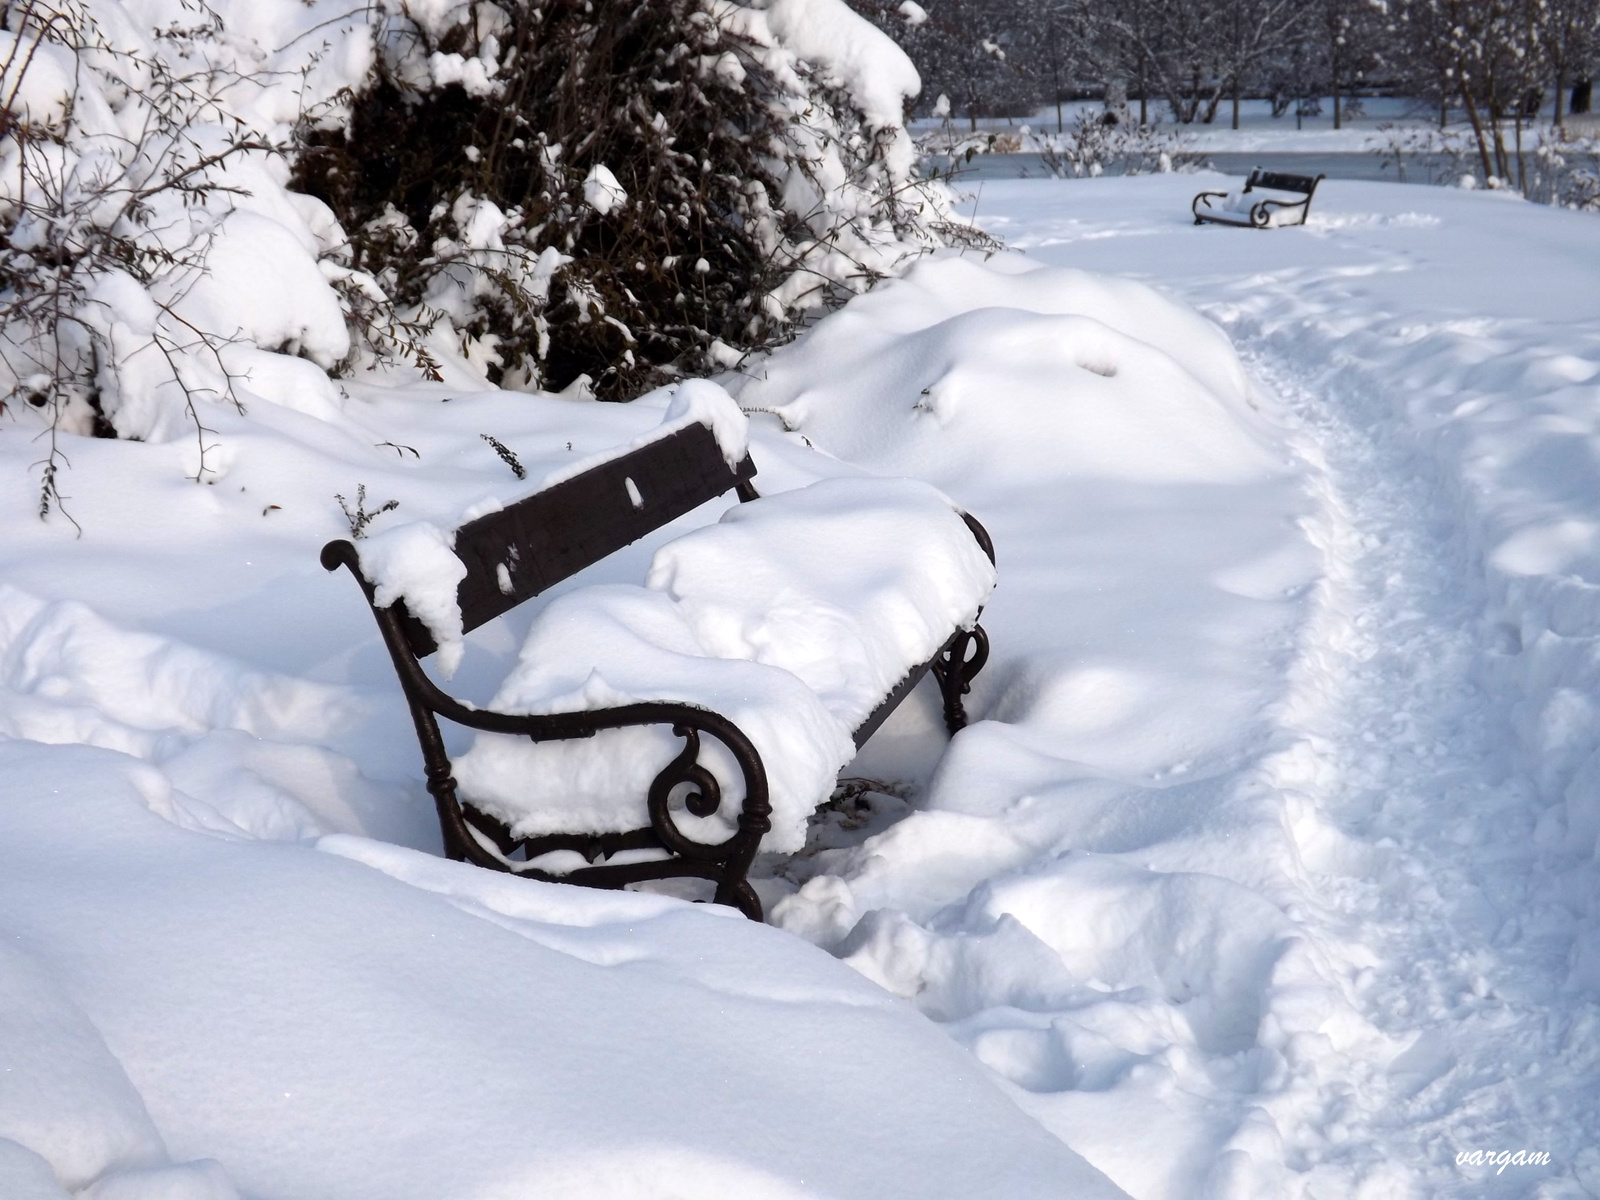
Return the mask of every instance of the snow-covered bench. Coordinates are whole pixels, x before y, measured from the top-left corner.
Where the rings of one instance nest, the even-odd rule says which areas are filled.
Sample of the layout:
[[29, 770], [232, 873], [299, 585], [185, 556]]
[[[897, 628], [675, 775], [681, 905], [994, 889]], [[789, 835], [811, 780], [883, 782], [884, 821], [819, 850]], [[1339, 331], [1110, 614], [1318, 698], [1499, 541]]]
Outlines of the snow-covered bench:
[[1304, 224], [1315, 189], [1324, 178], [1320, 173], [1316, 177], [1265, 171], [1255, 167], [1242, 190], [1234, 192], [1205, 191], [1195, 195], [1192, 205], [1195, 225], [1210, 222], [1257, 228], [1277, 227]]
[[[753, 487], [745, 418], [719, 388], [698, 383], [682, 388], [696, 403], [675, 405], [655, 435], [498, 511], [467, 522], [450, 538], [431, 526], [406, 526], [357, 542], [331, 541], [320, 555], [326, 569], [348, 566], [365, 589], [409, 703], [449, 857], [526, 876], [603, 887], [678, 876], [712, 880], [716, 899], [760, 920], [762, 905], [745, 877], [758, 849], [788, 852], [803, 846], [807, 818], [831, 794], [838, 771], [930, 670], [941, 687], [945, 721], [952, 734], [966, 723], [962, 697], [987, 658], [987, 638], [977, 621], [994, 581], [993, 546], [982, 526], [930, 486], [911, 480], [840, 477], [762, 499]], [[474, 707], [445, 694], [420, 666], [443, 643], [457, 658], [462, 635], [729, 490], [741, 500], [713, 524], [666, 543], [656, 553], [644, 585], [590, 585], [553, 599], [536, 617], [517, 664], [487, 708]], [[438, 718], [478, 731], [473, 747], [451, 763]]]

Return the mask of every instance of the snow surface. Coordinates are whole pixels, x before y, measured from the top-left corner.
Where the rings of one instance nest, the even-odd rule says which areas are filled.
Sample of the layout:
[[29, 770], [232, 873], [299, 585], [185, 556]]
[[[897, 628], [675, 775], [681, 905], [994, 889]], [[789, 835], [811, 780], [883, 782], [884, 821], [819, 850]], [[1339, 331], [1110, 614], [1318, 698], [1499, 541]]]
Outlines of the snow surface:
[[[0, 778], [0, 1057], [0, 1195], [223, 1198], [660, 1197], [1381, 1197], [1600, 1196], [1599, 724], [1595, 720], [1600, 604], [1600, 318], [1593, 218], [1459, 190], [1325, 182], [1307, 227], [1264, 232], [1190, 225], [1188, 198], [1218, 176], [986, 184], [979, 215], [1028, 256], [935, 260], [846, 307], [783, 352], [732, 376], [765, 492], [869, 475], [919, 478], [978, 516], [996, 538], [1001, 580], [983, 616], [995, 653], [969, 699], [974, 725], [947, 742], [932, 689], [920, 688], [845, 771], [869, 782], [816, 825], [806, 852], [764, 860], [758, 883], [779, 930], [661, 895], [598, 893], [507, 878], [441, 861], [407, 715], [359, 589], [316, 564], [318, 546], [349, 531], [334, 494], [401, 502], [371, 533], [422, 520], [442, 528], [528, 491], [478, 435], [492, 433], [540, 480], [657, 430], [673, 398], [616, 406], [489, 392], [457, 357], [440, 384], [369, 375], [337, 383], [283, 346], [252, 345], [244, 408], [208, 407], [210, 442], [63, 437], [69, 522], [37, 520], [36, 426], [0, 418]], [[308, 64], [323, 87], [370, 49], [331, 25], [248, 103], [264, 123], [292, 119]], [[714, 503], [555, 590], [542, 613], [585, 586], [639, 587], [664, 544], [719, 521]], [[537, 611], [494, 621], [465, 640], [456, 686], [492, 696]], [[276, 222], [286, 279], [334, 233], [280, 189], [239, 211]], [[273, 286], [218, 299], [307, 354], [336, 352], [331, 325], [297, 329]], [[241, 56], [278, 44], [275, 6], [223, 4]], [[123, 418], [152, 431], [173, 409], [126, 361]], [[133, 329], [152, 313], [111, 281], [106, 311]], [[306, 32], [337, 10], [286, 5]]]

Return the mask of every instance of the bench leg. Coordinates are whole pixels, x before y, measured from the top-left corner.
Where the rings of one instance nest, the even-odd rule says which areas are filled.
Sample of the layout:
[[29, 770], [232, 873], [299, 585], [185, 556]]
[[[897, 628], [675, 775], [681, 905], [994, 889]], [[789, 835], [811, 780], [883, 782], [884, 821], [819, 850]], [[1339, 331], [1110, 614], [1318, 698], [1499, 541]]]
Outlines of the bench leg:
[[971, 681], [985, 665], [989, 654], [989, 639], [981, 626], [975, 625], [972, 631], [959, 631], [931, 667], [942, 692], [945, 724], [952, 735], [967, 725], [963, 697], [970, 689]]

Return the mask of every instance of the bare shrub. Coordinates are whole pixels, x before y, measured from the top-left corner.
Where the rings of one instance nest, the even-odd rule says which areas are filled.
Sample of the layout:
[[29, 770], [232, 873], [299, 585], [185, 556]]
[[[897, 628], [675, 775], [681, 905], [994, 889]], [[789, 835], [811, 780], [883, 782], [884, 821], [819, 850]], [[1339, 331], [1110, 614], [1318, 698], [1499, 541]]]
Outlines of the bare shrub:
[[1203, 164], [1204, 156], [1189, 150], [1181, 139], [1157, 126], [1141, 125], [1116, 118], [1112, 112], [1093, 114], [1080, 112], [1072, 129], [1065, 134], [1044, 138], [1040, 156], [1047, 171], [1057, 178], [1095, 177], [1105, 173], [1136, 175], [1141, 174], [1194, 171]]
[[[158, 57], [115, 47], [85, 6], [72, 0], [31, 0], [5, 9], [0, 44], [0, 408], [34, 417], [46, 431], [47, 449], [41, 463], [39, 515], [61, 510], [59, 434], [113, 434], [103, 400], [129, 358], [129, 319], [138, 328], [141, 345], [179, 392], [198, 447], [196, 479], [205, 475], [210, 442], [196, 399], [203, 396], [239, 404], [220, 352], [227, 339], [198, 329], [174, 308], [201, 273], [216, 218], [213, 202], [228, 199], [217, 172], [229, 159], [269, 147], [236, 124], [203, 141], [192, 134], [196, 122], [217, 120], [217, 95], [233, 78], [211, 68], [181, 75]], [[168, 28], [157, 37], [182, 40], [192, 31]], [[116, 95], [122, 108], [113, 112], [105, 95]]]

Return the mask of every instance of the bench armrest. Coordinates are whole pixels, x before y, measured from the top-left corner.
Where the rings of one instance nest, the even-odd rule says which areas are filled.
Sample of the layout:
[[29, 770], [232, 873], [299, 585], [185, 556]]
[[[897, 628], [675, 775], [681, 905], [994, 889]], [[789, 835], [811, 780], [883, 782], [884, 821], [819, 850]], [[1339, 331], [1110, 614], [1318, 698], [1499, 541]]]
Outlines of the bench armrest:
[[[447, 694], [427, 674], [409, 644], [404, 622], [412, 619], [401, 604], [379, 609], [373, 602], [374, 590], [360, 570], [358, 553], [352, 542], [328, 542], [321, 554], [322, 565], [331, 571], [346, 565], [363, 588], [405, 693], [424, 756], [428, 790], [435, 799], [449, 855], [483, 867], [549, 880], [612, 886], [650, 876], [648, 865], [593, 866], [558, 877], [513, 861], [496, 851], [468, 818], [458, 797], [438, 718], [472, 729], [549, 741], [591, 737], [600, 730], [642, 725], [670, 725], [686, 746], [650, 784], [647, 800], [652, 830], [662, 845], [719, 883], [715, 899], [760, 920], [761, 904], [745, 878], [763, 837], [771, 828], [771, 808], [766, 770], [756, 747], [734, 722], [714, 711], [683, 703], [651, 701], [593, 710], [548, 714], [509, 714], [479, 708]], [[685, 836], [674, 821], [669, 802], [679, 785], [689, 786], [684, 806], [696, 817], [710, 816], [721, 806], [721, 789], [712, 773], [698, 762], [702, 734], [713, 737], [727, 747], [742, 775], [745, 790], [734, 834], [719, 844], [698, 842]]]
[[1280, 210], [1296, 210], [1300, 212], [1302, 225], [1308, 210], [1311, 197], [1309, 193], [1300, 201], [1292, 201], [1276, 199], [1265, 199], [1256, 203], [1251, 210], [1252, 224], [1264, 228], [1271, 224], [1273, 214]]

